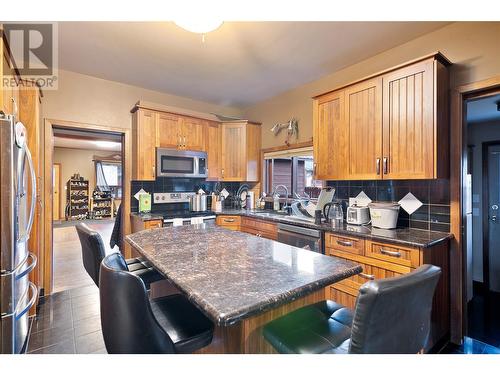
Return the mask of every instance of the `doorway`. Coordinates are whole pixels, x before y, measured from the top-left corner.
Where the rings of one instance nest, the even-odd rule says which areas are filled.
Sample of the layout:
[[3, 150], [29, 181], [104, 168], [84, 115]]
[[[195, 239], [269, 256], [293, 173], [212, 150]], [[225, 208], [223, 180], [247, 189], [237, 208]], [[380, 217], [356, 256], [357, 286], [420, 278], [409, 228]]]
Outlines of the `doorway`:
[[[45, 295], [66, 290], [94, 285], [84, 269], [79, 241], [75, 225], [83, 222], [100, 233], [107, 250], [111, 251], [109, 241], [115, 221], [118, 207], [123, 204], [121, 219], [122, 233], [129, 233], [130, 225], [130, 199], [123, 199], [130, 195], [131, 154], [130, 130], [105, 126], [46, 119], [44, 127], [44, 199], [46, 203], [44, 210], [44, 226], [43, 285]], [[59, 187], [55, 186], [58, 174], [60, 182]], [[125, 255], [131, 250], [125, 248]]]
[[116, 217], [116, 213], [122, 201], [123, 179], [122, 135], [111, 132], [100, 132], [83, 129], [69, 129], [55, 125], [53, 129], [53, 203], [53, 293], [94, 285], [84, 268], [80, 243], [76, 230], [76, 226], [84, 223], [101, 234], [105, 248], [109, 252], [113, 251], [109, 244]]
[[467, 310], [467, 336], [493, 346], [500, 348], [500, 322], [497, 318], [500, 314], [500, 225], [499, 221], [500, 191], [500, 94], [495, 92], [466, 99], [465, 104], [466, 135], [468, 150], [467, 155], [466, 182], [462, 195], [464, 206], [465, 225], [466, 281], [465, 295]]

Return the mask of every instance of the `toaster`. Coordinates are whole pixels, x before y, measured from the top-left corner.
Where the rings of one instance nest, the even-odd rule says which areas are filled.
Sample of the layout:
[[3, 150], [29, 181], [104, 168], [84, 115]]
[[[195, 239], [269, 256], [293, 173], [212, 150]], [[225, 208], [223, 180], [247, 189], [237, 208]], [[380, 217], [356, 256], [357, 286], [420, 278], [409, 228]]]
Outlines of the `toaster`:
[[370, 223], [370, 212], [368, 207], [358, 206], [349, 206], [347, 209], [347, 213], [346, 220], [348, 224], [361, 225], [367, 224]]

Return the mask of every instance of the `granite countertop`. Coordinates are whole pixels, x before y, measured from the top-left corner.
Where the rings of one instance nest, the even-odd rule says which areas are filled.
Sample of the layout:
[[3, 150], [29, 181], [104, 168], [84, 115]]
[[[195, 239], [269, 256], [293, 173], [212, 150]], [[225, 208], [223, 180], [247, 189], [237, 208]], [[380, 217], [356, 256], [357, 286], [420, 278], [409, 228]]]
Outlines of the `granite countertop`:
[[163, 215], [158, 213], [152, 213], [154, 212], [147, 213], [131, 212], [130, 215], [138, 218], [143, 221], [159, 220], [163, 220]]
[[263, 220], [300, 226], [310, 228], [317, 229], [336, 234], [354, 236], [376, 241], [376, 240], [425, 249], [449, 240], [453, 238], [452, 234], [448, 233], [409, 228], [385, 229], [381, 229], [368, 226], [350, 225], [344, 222], [336, 225], [326, 224], [317, 225], [312, 222], [297, 219], [281, 214], [274, 213], [268, 210], [262, 211], [256, 210], [252, 211], [233, 209], [225, 209], [221, 212], [217, 212], [216, 215], [234, 215], [245, 216]]
[[196, 225], [158, 228], [142, 231], [126, 236], [126, 241], [147, 259], [209, 317], [218, 325], [230, 325], [311, 293], [362, 271], [359, 265], [339, 258], [327, 256], [241, 232], [233, 231], [217, 226], [213, 222]]

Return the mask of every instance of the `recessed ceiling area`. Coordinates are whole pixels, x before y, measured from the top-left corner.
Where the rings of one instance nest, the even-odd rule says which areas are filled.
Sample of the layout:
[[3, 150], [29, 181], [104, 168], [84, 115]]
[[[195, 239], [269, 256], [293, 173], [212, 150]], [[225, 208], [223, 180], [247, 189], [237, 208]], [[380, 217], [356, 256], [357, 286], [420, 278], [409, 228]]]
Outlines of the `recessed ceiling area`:
[[300, 85], [317, 79], [447, 25], [449, 22], [225, 22], [220, 28], [207, 34], [203, 43], [201, 35], [188, 32], [171, 22], [60, 22], [58, 34], [59, 44], [59, 68], [88, 75], [221, 105], [245, 107], [277, 95]]
[[500, 94], [492, 96], [469, 101], [467, 104], [467, 122], [472, 123], [476, 122], [480, 122], [500, 120], [500, 111], [497, 110], [497, 103], [500, 103]]
[[54, 147], [58, 147], [76, 149], [93, 150], [98, 151], [121, 152], [121, 136], [109, 133], [104, 133], [66, 129], [58, 129], [54, 129]]

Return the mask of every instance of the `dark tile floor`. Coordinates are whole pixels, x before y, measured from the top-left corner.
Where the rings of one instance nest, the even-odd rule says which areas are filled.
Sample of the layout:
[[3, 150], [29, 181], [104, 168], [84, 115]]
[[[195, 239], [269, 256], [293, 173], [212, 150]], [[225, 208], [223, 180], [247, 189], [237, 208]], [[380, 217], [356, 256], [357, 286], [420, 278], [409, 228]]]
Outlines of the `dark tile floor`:
[[28, 347], [28, 354], [86, 354], [90, 353], [101, 354], [106, 352], [101, 330], [99, 304], [99, 294], [96, 285], [92, 285], [84, 287], [66, 290], [41, 299], [37, 317], [33, 322]]
[[474, 290], [474, 296], [468, 305], [468, 336], [493, 346], [500, 347], [500, 293], [486, 291], [482, 291], [478, 288]]
[[500, 354], [500, 348], [487, 344], [477, 340], [470, 337], [465, 337], [462, 345], [458, 346], [450, 343], [438, 354]]

